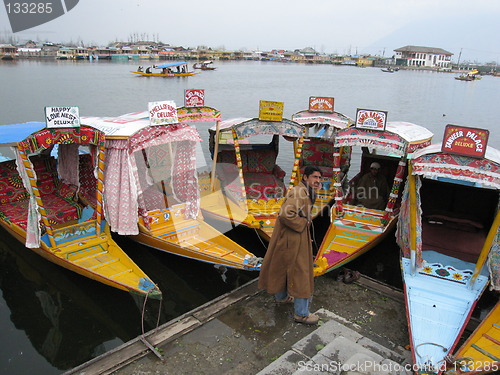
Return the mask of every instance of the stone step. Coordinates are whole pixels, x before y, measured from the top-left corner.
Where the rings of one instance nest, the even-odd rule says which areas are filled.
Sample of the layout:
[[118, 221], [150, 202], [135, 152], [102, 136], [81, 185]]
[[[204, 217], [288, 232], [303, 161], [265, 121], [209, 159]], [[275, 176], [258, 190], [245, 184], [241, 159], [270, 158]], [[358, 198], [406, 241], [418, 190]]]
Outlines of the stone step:
[[292, 348], [275, 361], [261, 371], [256, 375], [324, 375], [328, 374], [345, 375], [379, 375], [392, 374], [411, 375], [411, 354], [402, 348], [396, 351], [363, 336], [355, 330], [347, 326], [353, 324], [345, 320], [328, 310], [320, 309], [315, 314], [319, 315], [325, 323], [319, 326], [315, 330], [292, 346]]

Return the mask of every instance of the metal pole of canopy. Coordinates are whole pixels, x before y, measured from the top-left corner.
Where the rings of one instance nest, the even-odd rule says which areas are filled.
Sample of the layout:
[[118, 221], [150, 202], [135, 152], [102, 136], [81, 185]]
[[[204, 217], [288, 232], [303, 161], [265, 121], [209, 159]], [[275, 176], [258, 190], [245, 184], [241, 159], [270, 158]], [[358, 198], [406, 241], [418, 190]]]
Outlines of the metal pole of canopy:
[[52, 248], [56, 248], [57, 246], [53, 234], [52, 228], [48, 219], [48, 217], [42, 201], [40, 193], [37, 185], [36, 176], [33, 169], [30, 161], [25, 151], [18, 148], [19, 154], [22, 160], [30, 182], [31, 190], [35, 198], [42, 220], [42, 222], [45, 228]]
[[418, 255], [416, 251], [417, 245], [416, 220], [417, 211], [416, 186], [415, 177], [412, 173], [412, 167], [411, 162], [408, 165], [408, 178], [409, 188], [410, 210], [410, 249], [411, 269], [411, 273], [413, 277], [416, 271], [417, 263], [417, 257]]
[[242, 193], [242, 197], [245, 205], [245, 209], [248, 213], [248, 205], [246, 192], [243, 174], [243, 169], [241, 157], [241, 153], [237, 134], [234, 128], [233, 127], [232, 132], [234, 144], [235, 154], [238, 170]]
[[397, 170], [391, 190], [389, 197], [388, 202], [386, 206], [384, 215], [381, 221], [385, 225], [389, 224], [390, 219], [393, 214], [394, 207], [396, 202], [399, 195], [399, 191], [403, 180], [404, 174], [406, 167], [407, 153], [405, 153], [403, 157], [399, 161]]
[[96, 200], [97, 204], [96, 209], [96, 234], [98, 235], [100, 234], [102, 217], [103, 217], [103, 192], [104, 170], [104, 155], [105, 149], [104, 145], [98, 147], [97, 152], [97, 179]]
[[[343, 216], [343, 207], [342, 202], [344, 197], [343, 196], [342, 185], [340, 176], [341, 168], [340, 163], [341, 165], [341, 154], [342, 148], [334, 147], [333, 178], [333, 186], [329, 187], [332, 192], [334, 189], [334, 195], [335, 203], [334, 201], [335, 213], [335, 217], [339, 217]], [[331, 215], [331, 221], [335, 218]]]
[[498, 210], [492, 225], [489, 231], [475, 267], [475, 269], [470, 281], [469, 286], [470, 290], [472, 288], [487, 259], [494, 239], [497, 234], [498, 229], [500, 224], [500, 210]]
[[[295, 157], [291, 175], [289, 186], [289, 188], [291, 188], [295, 185], [295, 181], [297, 178], [297, 173], [298, 175], [300, 161], [303, 147], [305, 133], [305, 129], [304, 128], [302, 136], [299, 138], [297, 142], [298, 142], [295, 153]], [[295, 150], [295, 145], [294, 148]]]
[[210, 192], [214, 191], [215, 182], [216, 166], [218, 153], [219, 141], [220, 124], [220, 120], [219, 119], [216, 123], [215, 141], [214, 152], [212, 159], [213, 159], [212, 166], [211, 176], [210, 187]]

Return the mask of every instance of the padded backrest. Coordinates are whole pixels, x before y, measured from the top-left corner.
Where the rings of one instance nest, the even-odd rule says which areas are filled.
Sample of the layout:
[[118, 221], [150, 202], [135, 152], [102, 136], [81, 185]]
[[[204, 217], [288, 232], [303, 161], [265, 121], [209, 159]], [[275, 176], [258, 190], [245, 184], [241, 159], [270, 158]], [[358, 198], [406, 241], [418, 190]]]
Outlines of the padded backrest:
[[318, 166], [333, 167], [334, 157], [333, 152], [334, 148], [332, 144], [328, 142], [310, 139], [304, 140], [302, 155], [302, 166], [313, 165]]
[[23, 185], [22, 180], [16, 168], [16, 165], [14, 160], [4, 162], [0, 163], [0, 204], [9, 203], [24, 200], [28, 198], [28, 194]]
[[[256, 173], [264, 173], [271, 174], [276, 164], [277, 155], [276, 151], [269, 149], [260, 149], [258, 150], [241, 150], [240, 152], [243, 172]], [[223, 150], [218, 153], [217, 163], [232, 164], [236, 165], [236, 158], [234, 150]]]

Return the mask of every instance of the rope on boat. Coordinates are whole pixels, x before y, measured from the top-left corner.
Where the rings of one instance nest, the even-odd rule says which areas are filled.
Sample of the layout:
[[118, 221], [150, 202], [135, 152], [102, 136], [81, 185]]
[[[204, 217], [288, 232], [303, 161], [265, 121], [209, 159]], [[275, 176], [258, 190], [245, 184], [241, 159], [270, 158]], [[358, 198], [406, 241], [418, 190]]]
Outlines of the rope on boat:
[[[146, 305], [149, 295], [152, 292], [150, 291], [145, 296], [142, 310], [141, 315], [141, 325], [142, 333], [140, 337], [141, 340], [145, 345], [147, 347], [162, 361], [164, 361], [164, 359], [160, 352], [154, 347], [146, 340], [144, 328], [145, 312]], [[159, 302], [159, 304], [157, 322], [155, 329], [157, 329], [159, 325], [161, 312], [162, 301], [162, 297], [160, 297]]]
[[[418, 348], [423, 345], [433, 345], [442, 348], [443, 352], [447, 352], [448, 350], [447, 348], [442, 345], [436, 343], [430, 342], [423, 342], [425, 343], [421, 343], [415, 347], [415, 353], [419, 358], [423, 358], [418, 351]], [[444, 360], [442, 360], [437, 362], [438, 364]]]

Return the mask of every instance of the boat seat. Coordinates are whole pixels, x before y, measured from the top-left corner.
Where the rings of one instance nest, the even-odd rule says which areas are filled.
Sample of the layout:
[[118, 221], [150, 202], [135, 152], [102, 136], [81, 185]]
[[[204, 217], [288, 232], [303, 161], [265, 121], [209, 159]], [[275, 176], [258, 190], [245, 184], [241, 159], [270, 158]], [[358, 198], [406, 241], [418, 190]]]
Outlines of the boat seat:
[[[55, 167], [55, 159], [52, 157], [40, 156], [34, 156], [31, 159], [37, 178], [37, 186], [46, 211], [49, 222], [53, 225], [64, 223], [68, 221], [78, 220], [81, 214], [81, 206], [75, 201], [76, 195], [76, 186], [66, 184], [61, 182], [57, 179], [57, 175]], [[17, 224], [26, 230], [27, 214], [29, 203], [29, 197], [15, 166], [15, 161], [9, 161], [0, 164], [0, 215], [5, 220]]]
[[[42, 195], [42, 199], [47, 215], [49, 221], [51, 225], [58, 225], [69, 221], [78, 220], [81, 213], [81, 206], [74, 202], [70, 203], [65, 199], [53, 194]], [[18, 225], [24, 229], [27, 227], [27, 215], [29, 204], [29, 199], [0, 205], [0, 216], [7, 221]]]
[[79, 158], [79, 180], [80, 184], [79, 193], [83, 200], [94, 208], [96, 207], [97, 203], [96, 193], [97, 185], [97, 180], [94, 174], [94, 168], [92, 162], [92, 158], [91, 154], [82, 154]]
[[[276, 163], [277, 153], [272, 149], [259, 149], [255, 150], [242, 150], [241, 154], [242, 168], [245, 188], [247, 199], [262, 199], [266, 201], [283, 197], [285, 193], [285, 188], [284, 179], [285, 173]], [[217, 166], [218, 176], [221, 181], [222, 185], [231, 191], [237, 192], [241, 189], [235, 155], [235, 151], [221, 151], [218, 156], [218, 161]]]

